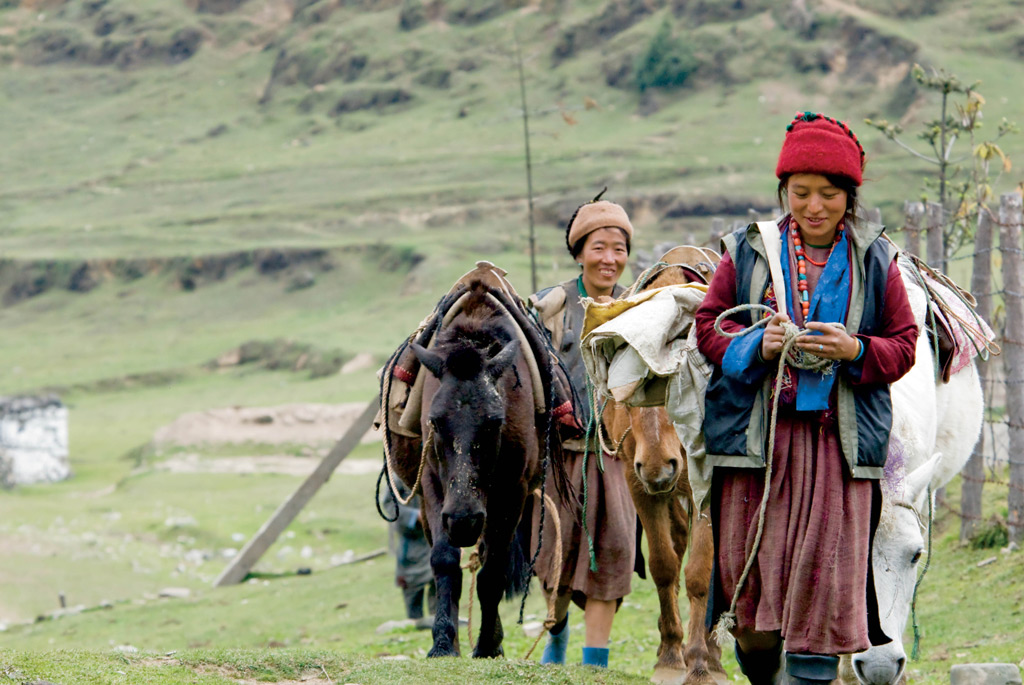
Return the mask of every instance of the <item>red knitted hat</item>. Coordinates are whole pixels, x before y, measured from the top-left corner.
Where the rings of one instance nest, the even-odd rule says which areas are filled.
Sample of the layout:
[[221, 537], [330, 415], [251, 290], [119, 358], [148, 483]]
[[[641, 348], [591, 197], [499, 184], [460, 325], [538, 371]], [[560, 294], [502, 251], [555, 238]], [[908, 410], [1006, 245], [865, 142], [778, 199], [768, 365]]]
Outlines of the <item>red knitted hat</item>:
[[864, 152], [857, 138], [847, 124], [819, 113], [799, 112], [787, 127], [787, 133], [780, 153], [776, 170], [777, 177], [782, 178], [784, 174], [805, 173], [843, 176], [853, 181], [856, 186], [861, 186], [865, 157]]

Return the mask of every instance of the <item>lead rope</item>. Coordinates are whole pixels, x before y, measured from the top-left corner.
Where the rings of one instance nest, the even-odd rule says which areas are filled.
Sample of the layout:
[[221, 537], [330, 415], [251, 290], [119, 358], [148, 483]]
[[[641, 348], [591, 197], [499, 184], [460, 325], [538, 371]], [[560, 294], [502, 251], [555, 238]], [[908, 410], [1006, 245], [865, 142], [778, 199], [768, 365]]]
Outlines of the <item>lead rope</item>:
[[[545, 493], [543, 495], [540, 489], [534, 489], [533, 494], [543, 501], [543, 505], [546, 509], [555, 527], [555, 547], [553, 551], [554, 567], [555, 572], [552, 577], [556, 579], [556, 583], [560, 583], [562, 568], [562, 546], [560, 520], [556, 505], [553, 499]], [[547, 599], [547, 605], [548, 611], [541, 631], [523, 658], [529, 659], [543, 635], [551, 629], [557, 622], [555, 615], [556, 607], [557, 590], [550, 593]], [[538, 540], [538, 549], [542, 541]]]
[[921, 636], [916, 611], [916, 602], [918, 591], [923, 579], [929, 568], [932, 552], [932, 530], [934, 513], [933, 508], [933, 493], [930, 483], [927, 489], [927, 491], [929, 505], [928, 510], [928, 544], [927, 559], [920, 575], [915, 583], [911, 606], [912, 620], [914, 632], [914, 641], [910, 658], [916, 661], [919, 657], [920, 639]]
[[461, 565], [460, 568], [469, 570], [471, 574], [471, 580], [469, 594], [469, 601], [467, 617], [467, 634], [469, 643], [471, 649], [475, 650], [475, 643], [473, 639], [472, 621], [473, 609], [473, 600], [475, 593], [475, 588], [477, 573], [481, 567], [479, 556], [480, 540], [470, 553], [469, 558], [466, 563]]
[[[753, 544], [734, 592], [728, 611], [722, 614], [713, 631], [716, 642], [721, 646], [731, 638], [730, 632], [736, 625], [736, 609], [737, 601], [757, 555], [763, 532], [766, 508], [770, 492], [778, 409], [785, 366], [831, 374], [835, 360], [822, 358], [805, 351], [792, 349], [797, 340], [812, 331], [800, 328], [790, 322], [783, 322], [784, 335], [783, 345], [780, 353], [770, 420], [770, 432], [766, 455], [764, 490], [760, 505], [757, 530]], [[715, 320], [715, 330], [718, 334], [731, 339], [745, 335], [767, 324], [770, 318], [764, 318], [739, 332], [731, 333], [721, 329], [722, 321], [736, 313], [761, 311], [771, 316], [777, 313], [772, 308], [759, 304], [744, 304], [724, 311]], [[843, 324], [831, 323], [835, 327], [845, 331]]]

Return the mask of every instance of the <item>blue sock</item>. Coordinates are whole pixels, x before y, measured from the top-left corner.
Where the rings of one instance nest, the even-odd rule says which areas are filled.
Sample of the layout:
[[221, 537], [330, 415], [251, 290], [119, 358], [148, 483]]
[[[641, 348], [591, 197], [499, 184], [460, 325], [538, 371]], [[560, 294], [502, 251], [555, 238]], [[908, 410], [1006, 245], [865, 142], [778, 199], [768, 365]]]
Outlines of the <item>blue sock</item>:
[[563, 620], [561, 628], [559, 632], [555, 632], [559, 627], [558, 625], [554, 626], [552, 630], [548, 632], [548, 639], [540, 661], [541, 664], [564, 664], [566, 660], [566, 655], [569, 639], [569, 629], [567, 617]]
[[587, 647], [582, 647], [582, 664], [592, 666], [603, 668], [607, 668], [608, 664], [609, 648]]

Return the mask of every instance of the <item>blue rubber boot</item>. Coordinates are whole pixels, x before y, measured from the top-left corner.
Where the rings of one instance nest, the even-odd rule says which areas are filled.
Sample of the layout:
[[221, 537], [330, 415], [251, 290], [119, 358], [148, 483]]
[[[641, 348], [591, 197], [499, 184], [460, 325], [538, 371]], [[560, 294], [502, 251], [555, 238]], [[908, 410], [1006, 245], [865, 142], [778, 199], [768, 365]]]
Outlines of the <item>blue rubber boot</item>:
[[559, 625], [557, 624], [549, 631], [547, 642], [541, 657], [540, 664], [565, 664], [567, 649], [569, 641], [569, 637], [568, 614]]
[[609, 648], [586, 647], [582, 647], [582, 664], [586, 666], [592, 666], [602, 668], [607, 668], [608, 664]]

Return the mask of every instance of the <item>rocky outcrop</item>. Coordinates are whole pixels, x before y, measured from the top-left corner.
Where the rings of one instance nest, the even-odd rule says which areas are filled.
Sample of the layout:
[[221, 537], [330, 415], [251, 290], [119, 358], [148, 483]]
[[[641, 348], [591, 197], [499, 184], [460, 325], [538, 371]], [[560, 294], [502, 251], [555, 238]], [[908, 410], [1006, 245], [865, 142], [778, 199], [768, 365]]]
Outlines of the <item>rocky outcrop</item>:
[[579, 50], [599, 47], [607, 41], [655, 12], [664, 5], [664, 0], [612, 0], [606, 4], [598, 15], [564, 30], [557, 40], [552, 52], [552, 60], [555, 65], [574, 56]]
[[113, 29], [109, 23], [99, 22], [94, 30], [95, 36], [90, 36], [73, 26], [40, 27], [20, 37], [17, 52], [19, 58], [25, 65], [38, 66], [67, 62], [96, 66], [113, 65], [123, 69], [160, 64], [175, 64], [189, 59], [197, 53], [204, 40], [203, 32], [194, 27], [185, 27], [170, 31], [157, 31], [128, 36], [110, 33]]

